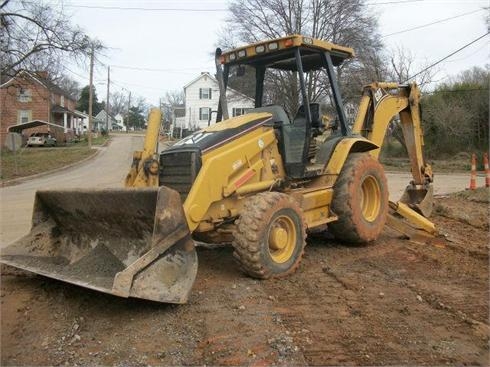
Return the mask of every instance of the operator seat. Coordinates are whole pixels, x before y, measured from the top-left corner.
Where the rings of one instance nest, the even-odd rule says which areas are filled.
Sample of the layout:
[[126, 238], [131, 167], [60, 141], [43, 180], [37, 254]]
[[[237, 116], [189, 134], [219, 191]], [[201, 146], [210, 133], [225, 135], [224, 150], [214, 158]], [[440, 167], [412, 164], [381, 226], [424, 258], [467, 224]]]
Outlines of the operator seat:
[[310, 144], [310, 140], [319, 130], [321, 123], [319, 113], [319, 103], [311, 103], [310, 106], [312, 121], [308, 137], [307, 121], [305, 109], [303, 105], [300, 106], [296, 115], [292, 123], [287, 126], [282, 126], [284, 161], [286, 170], [289, 176], [295, 178], [299, 178], [304, 177], [306, 165], [308, 160], [308, 155]]
[[[312, 129], [318, 129], [321, 127], [320, 110], [320, 103], [309, 103], [312, 121], [311, 126]], [[306, 114], [305, 109], [303, 104], [299, 108], [297, 113], [293, 121], [293, 125], [301, 126], [306, 125]]]

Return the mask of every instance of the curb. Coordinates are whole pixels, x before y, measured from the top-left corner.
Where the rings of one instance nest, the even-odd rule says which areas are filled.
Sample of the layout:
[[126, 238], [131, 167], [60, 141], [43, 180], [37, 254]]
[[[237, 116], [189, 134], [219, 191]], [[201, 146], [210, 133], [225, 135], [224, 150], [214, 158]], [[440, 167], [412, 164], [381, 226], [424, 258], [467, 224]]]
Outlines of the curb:
[[[0, 184], [0, 187], [6, 187], [15, 185], [20, 183], [52, 174], [84, 163], [94, 158], [103, 150], [96, 148], [94, 153], [89, 156], [79, 161], [48, 171], [28, 176], [22, 177], [17, 178], [4, 181]], [[107, 142], [100, 147], [105, 147], [109, 144]]]

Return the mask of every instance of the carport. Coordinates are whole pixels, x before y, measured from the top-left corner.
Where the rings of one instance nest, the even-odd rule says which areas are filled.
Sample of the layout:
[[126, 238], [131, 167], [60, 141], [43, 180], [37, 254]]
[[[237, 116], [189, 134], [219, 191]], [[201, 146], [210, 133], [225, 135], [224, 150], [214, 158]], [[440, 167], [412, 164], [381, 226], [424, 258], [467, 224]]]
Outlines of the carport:
[[[8, 133], [17, 133], [22, 134], [26, 130], [34, 129], [30, 132], [22, 137], [23, 141], [22, 144], [25, 144], [25, 141], [31, 133], [38, 132], [50, 132], [52, 136], [56, 138], [59, 143], [63, 143], [66, 142], [66, 135], [64, 127], [57, 124], [52, 123], [41, 120], [33, 120], [31, 121], [11, 126], [7, 129]], [[35, 129], [40, 127], [44, 127], [40, 129]]]
[[52, 128], [55, 129], [59, 129], [64, 130], [64, 127], [56, 124], [51, 123], [41, 120], [33, 120], [31, 121], [11, 126], [8, 128], [8, 132], [11, 132], [22, 133], [23, 131], [24, 130], [36, 127], [47, 125], [48, 129], [48, 130]]

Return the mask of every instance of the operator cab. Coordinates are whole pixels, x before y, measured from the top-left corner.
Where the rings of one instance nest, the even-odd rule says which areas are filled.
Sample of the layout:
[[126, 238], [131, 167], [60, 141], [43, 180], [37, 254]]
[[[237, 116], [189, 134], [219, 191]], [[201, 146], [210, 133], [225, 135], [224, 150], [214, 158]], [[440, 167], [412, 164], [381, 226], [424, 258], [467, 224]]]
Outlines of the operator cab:
[[[289, 36], [250, 45], [222, 53], [218, 48], [216, 54], [224, 68], [217, 67], [218, 78], [222, 77], [223, 86], [226, 91], [231, 66], [247, 65], [255, 69], [255, 108], [248, 112], [271, 112], [274, 126], [278, 131], [278, 138], [288, 176], [292, 178], [300, 178], [308, 176], [313, 172], [309, 168], [312, 138], [319, 133], [322, 126], [319, 103], [311, 103], [308, 96], [305, 79], [305, 73], [320, 70], [326, 70], [329, 79], [342, 137], [349, 136], [351, 132], [347, 124], [342, 101], [336, 77], [334, 71], [334, 66], [338, 66], [346, 59], [353, 57], [355, 52], [350, 48], [336, 45], [329, 42], [298, 35]], [[283, 107], [278, 105], [263, 106], [265, 72], [269, 69], [284, 70], [298, 73], [302, 104], [293, 118], [289, 117]], [[222, 111], [220, 99], [217, 116], [217, 121], [221, 121]], [[225, 96], [226, 92], [222, 91], [221, 96]]]

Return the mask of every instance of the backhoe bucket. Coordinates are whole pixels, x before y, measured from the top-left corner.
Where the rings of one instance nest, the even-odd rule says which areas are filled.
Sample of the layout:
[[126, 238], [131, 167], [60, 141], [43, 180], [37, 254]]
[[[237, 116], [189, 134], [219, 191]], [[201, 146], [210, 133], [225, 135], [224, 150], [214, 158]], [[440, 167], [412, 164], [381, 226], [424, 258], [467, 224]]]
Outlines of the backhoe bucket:
[[400, 202], [405, 203], [413, 209], [427, 218], [431, 215], [433, 207], [433, 188], [432, 184], [430, 184], [420, 188], [415, 185], [408, 185], [405, 190], [401, 198], [400, 197]]
[[197, 256], [184, 214], [180, 197], [177, 192], [165, 187], [159, 188], [90, 190], [38, 191], [35, 198], [31, 233], [2, 250], [0, 262], [35, 273], [88, 288], [123, 297], [132, 297], [170, 303], [186, 303], [197, 273]]

